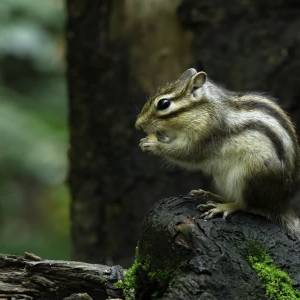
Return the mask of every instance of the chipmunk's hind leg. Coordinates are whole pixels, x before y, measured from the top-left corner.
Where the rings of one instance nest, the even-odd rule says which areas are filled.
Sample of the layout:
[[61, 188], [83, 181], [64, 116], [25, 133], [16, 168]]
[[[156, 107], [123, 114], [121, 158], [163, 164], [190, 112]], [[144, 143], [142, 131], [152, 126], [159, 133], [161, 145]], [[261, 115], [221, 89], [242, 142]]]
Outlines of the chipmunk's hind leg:
[[207, 219], [205, 220], [211, 219], [217, 216], [217, 215], [221, 215], [225, 219], [230, 215], [238, 211], [242, 210], [242, 206], [240, 203], [236, 202], [227, 202], [220, 196], [211, 192], [200, 189], [195, 189], [197, 190], [193, 190], [188, 194], [194, 197], [198, 197], [207, 201], [206, 203], [200, 204], [196, 208], [203, 212], [200, 216], [202, 218]]
[[209, 203], [197, 205], [199, 206], [196, 207], [200, 210], [206, 210], [205, 212], [200, 215], [200, 217], [205, 219], [206, 220], [211, 219], [218, 215], [220, 215], [225, 219], [230, 215], [238, 211], [242, 210], [242, 206], [238, 203], [234, 202], [223, 203], [207, 202]]

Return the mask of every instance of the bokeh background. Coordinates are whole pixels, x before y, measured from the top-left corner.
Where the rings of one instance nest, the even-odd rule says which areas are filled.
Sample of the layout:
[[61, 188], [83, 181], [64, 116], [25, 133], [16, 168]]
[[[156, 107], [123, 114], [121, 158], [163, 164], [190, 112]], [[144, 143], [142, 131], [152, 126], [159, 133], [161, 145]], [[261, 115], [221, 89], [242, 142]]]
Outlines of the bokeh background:
[[137, 145], [142, 134], [133, 129], [136, 116], [147, 98], [161, 85], [176, 78], [189, 67], [205, 70], [212, 79], [232, 90], [266, 92], [278, 98], [281, 105], [291, 116], [299, 130], [300, 124], [300, 0], [235, 0], [231, 1], [213, 0], [43, 0], [0, 0], [0, 251], [20, 254], [27, 250], [48, 258], [71, 258], [100, 263], [129, 265], [132, 260], [144, 217], [155, 201], [160, 198], [186, 193], [191, 189], [206, 186], [201, 174], [165, 167], [158, 158], [140, 152]]
[[68, 258], [70, 254], [69, 221], [69, 194], [65, 184], [67, 169], [67, 144], [68, 139], [67, 120], [67, 107], [65, 73], [65, 43], [64, 39], [65, 17], [64, 4], [62, 0], [0, 0], [0, 7], [0, 251], [6, 253], [14, 253], [21, 254], [25, 251], [32, 251], [45, 257], [62, 258]]

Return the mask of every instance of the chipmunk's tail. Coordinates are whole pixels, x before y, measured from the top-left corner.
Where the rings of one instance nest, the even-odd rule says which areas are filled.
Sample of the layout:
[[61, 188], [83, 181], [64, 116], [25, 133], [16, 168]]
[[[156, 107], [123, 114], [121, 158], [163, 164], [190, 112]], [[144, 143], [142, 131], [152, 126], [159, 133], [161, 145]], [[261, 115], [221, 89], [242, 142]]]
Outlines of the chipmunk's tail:
[[300, 217], [295, 214], [296, 213], [290, 212], [285, 213], [285, 214], [280, 216], [280, 222], [282, 225], [287, 231], [287, 232], [291, 234], [297, 238], [300, 239]]

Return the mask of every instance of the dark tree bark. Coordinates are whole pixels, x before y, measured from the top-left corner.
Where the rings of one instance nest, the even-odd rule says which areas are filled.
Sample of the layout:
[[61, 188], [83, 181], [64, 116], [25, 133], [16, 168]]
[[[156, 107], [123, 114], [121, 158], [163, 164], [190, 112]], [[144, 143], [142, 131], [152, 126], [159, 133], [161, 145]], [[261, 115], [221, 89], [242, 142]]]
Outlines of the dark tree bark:
[[126, 263], [133, 254], [144, 214], [155, 200], [167, 196], [181, 194], [193, 188], [203, 187], [201, 175], [195, 174], [188, 175], [184, 172], [161, 167], [159, 160], [140, 153], [137, 147], [138, 136], [133, 128], [136, 112], [157, 86], [177, 77], [186, 67], [195, 66], [206, 71], [211, 78], [226, 85], [229, 89], [264, 91], [278, 97], [300, 128], [300, 62], [299, 17], [300, 5], [298, 0], [258, 1], [234, 1], [158, 0], [95, 1], [89, 0], [68, 0], [67, 42], [68, 46], [68, 80], [70, 100], [70, 172], [69, 177], [72, 199], [72, 232], [74, 244], [74, 257], [88, 261], [93, 261]]
[[[152, 0], [141, 6], [137, 0], [125, 4], [126, 1], [94, 1], [90, 0], [81, 1], [68, 0], [67, 40], [68, 48], [68, 78], [70, 105], [70, 167], [69, 180], [72, 198], [72, 232], [75, 258], [87, 261], [93, 261], [126, 263], [133, 255], [140, 230], [143, 217], [154, 201], [164, 196], [181, 193], [197, 186], [199, 179], [161, 166], [159, 161], [140, 152], [138, 148], [138, 138], [134, 125], [137, 109], [158, 83], [174, 78], [186, 67], [188, 49], [180, 43], [180, 38], [188, 39], [178, 25], [175, 2], [170, 0], [162, 1]], [[163, 9], [162, 14], [165, 29], [161, 32], [160, 28], [155, 29], [159, 7]], [[159, 6], [151, 4], [156, 1]], [[148, 38], [151, 34], [151, 44]]]
[[213, 80], [222, 83], [229, 89], [236, 90], [264, 92], [278, 98], [283, 107], [289, 111], [297, 125], [299, 133], [300, 123], [300, 40], [297, 33], [300, 29], [300, 1], [294, 0], [240, 1], [242, 0], [226, 1], [216, 0], [208, 1], [183, 0], [178, 8], [178, 13], [182, 26], [193, 33], [193, 62], [200, 68], [204, 68]]
[[[250, 265], [248, 259], [250, 255], [256, 255], [263, 249], [273, 260], [274, 265], [288, 273], [300, 296], [300, 241], [286, 234], [283, 229], [261, 217], [243, 213], [238, 213], [225, 220], [218, 218], [209, 221], [199, 218], [199, 212], [196, 208], [197, 205], [214, 199], [209, 195], [204, 194], [200, 199], [189, 197], [168, 198], [158, 202], [145, 219], [142, 237], [139, 244], [139, 260], [145, 263], [147, 268], [138, 271], [137, 290], [137, 299], [148, 299], [152, 297], [156, 299], [201, 299], [205, 300], [216, 299], [224, 300], [241, 299], [253, 300], [260, 299], [268, 299], [264, 285]], [[172, 274], [163, 286], [159, 274], [165, 274]], [[277, 288], [280, 284], [279, 282], [274, 281]], [[157, 274], [157, 282], [152, 274]]]

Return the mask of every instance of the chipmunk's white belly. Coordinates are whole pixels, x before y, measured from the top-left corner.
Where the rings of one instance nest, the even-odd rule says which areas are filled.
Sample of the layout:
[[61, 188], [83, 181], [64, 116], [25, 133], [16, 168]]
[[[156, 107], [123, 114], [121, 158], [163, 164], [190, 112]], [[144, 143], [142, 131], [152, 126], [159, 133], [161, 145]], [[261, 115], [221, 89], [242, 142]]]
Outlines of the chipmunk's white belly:
[[[219, 150], [218, 154], [200, 164], [200, 169], [205, 173], [212, 176], [217, 192], [224, 197], [225, 200], [243, 202], [243, 192], [249, 179], [268, 168], [275, 170], [281, 167], [280, 163], [269, 139], [259, 132], [250, 131], [244, 132], [240, 135], [231, 138], [226, 141]], [[267, 160], [268, 165], [264, 164]]]
[[241, 163], [238, 158], [231, 157], [227, 159], [214, 159], [203, 163], [201, 170], [208, 175], [212, 176], [214, 185], [217, 193], [223, 197], [225, 201], [242, 201], [242, 196], [244, 188], [246, 177], [246, 172], [245, 165]]
[[245, 166], [239, 163], [239, 159], [233, 159], [222, 157], [218, 157], [220, 158], [216, 158], [203, 161], [201, 163], [180, 161], [178, 160], [169, 160], [173, 163], [185, 169], [193, 171], [200, 171], [207, 175], [212, 176], [214, 184], [218, 194], [222, 196], [227, 201], [234, 201], [241, 198], [243, 187], [244, 189], [244, 183], [243, 183], [245, 176], [244, 172]]

